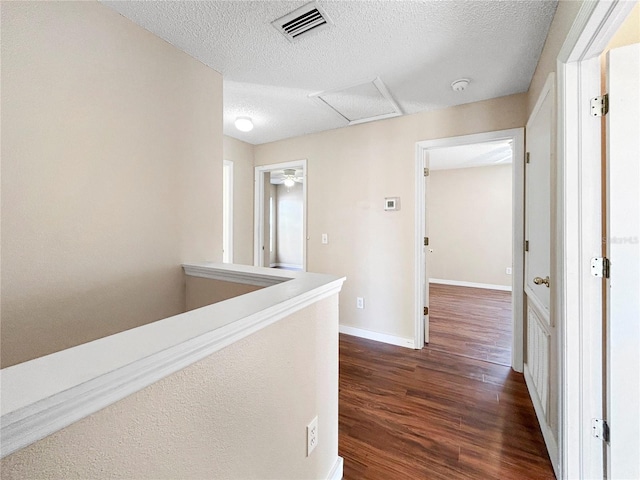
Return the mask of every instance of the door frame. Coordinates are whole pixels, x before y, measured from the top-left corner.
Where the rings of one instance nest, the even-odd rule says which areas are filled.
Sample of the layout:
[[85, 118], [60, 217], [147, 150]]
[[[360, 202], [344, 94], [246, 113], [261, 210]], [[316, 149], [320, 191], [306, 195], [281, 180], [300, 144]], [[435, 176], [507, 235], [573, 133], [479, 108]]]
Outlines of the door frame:
[[264, 217], [264, 194], [265, 190], [264, 173], [291, 168], [298, 168], [302, 170], [303, 204], [302, 214], [303, 240], [302, 244], [303, 250], [303, 271], [307, 271], [307, 163], [307, 159], [300, 159], [300, 160], [260, 166], [255, 167], [254, 186], [254, 266], [262, 266], [264, 262], [264, 250], [262, 249], [263, 229], [265, 224]]
[[560, 478], [602, 478], [604, 470], [602, 449], [604, 444], [591, 436], [591, 418], [603, 418], [602, 351], [602, 283], [590, 275], [590, 258], [602, 255], [601, 194], [601, 120], [590, 116], [589, 98], [600, 95], [600, 56], [615, 33], [635, 6], [634, 2], [608, 0], [583, 3], [557, 57], [558, 99], [557, 194], [556, 213], [556, 280], [555, 284], [558, 320], [560, 375], [559, 404], [559, 456]]
[[458, 146], [502, 140], [511, 140], [513, 151], [512, 184], [512, 254], [513, 258], [512, 273], [512, 321], [513, 331], [511, 368], [519, 372], [523, 372], [524, 344], [524, 310], [523, 306], [524, 296], [524, 180], [524, 128], [516, 128], [468, 135], [421, 141], [416, 143], [415, 202], [415, 243], [414, 264], [416, 265], [414, 290], [415, 300], [414, 348], [419, 349], [423, 348], [425, 335], [424, 328], [422, 283], [425, 276], [425, 266], [426, 256], [423, 240], [425, 230], [426, 194], [424, 183], [424, 170], [429, 149]]

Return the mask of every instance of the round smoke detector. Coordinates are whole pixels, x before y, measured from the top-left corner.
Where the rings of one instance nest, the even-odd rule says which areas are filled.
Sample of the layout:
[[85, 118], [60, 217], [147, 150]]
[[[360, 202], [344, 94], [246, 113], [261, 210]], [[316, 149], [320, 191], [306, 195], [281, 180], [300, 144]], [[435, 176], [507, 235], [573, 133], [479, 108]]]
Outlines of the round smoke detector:
[[470, 80], [466, 79], [460, 79], [451, 83], [451, 87], [454, 91], [459, 92], [463, 91], [466, 89], [470, 82]]

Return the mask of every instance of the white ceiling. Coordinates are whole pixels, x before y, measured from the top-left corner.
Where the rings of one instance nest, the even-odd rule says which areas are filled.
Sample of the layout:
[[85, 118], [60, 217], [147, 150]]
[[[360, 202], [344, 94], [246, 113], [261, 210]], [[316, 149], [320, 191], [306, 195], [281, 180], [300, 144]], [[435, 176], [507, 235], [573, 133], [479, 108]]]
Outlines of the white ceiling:
[[429, 168], [432, 170], [441, 170], [465, 168], [486, 166], [511, 164], [513, 156], [512, 152], [511, 141], [507, 140], [500, 141], [434, 149], [428, 150], [429, 160]]
[[[309, 2], [303, 1], [102, 1], [108, 6], [221, 73], [224, 79], [224, 133], [254, 145], [345, 126], [349, 123], [334, 111], [308, 96], [322, 91], [342, 89], [380, 77], [405, 115], [527, 91], [556, 6], [556, 0], [427, 0], [419, 1], [385, 0], [353, 1], [318, 1], [333, 22], [332, 26], [302, 37], [292, 44], [272, 26], [270, 22]], [[254, 130], [244, 134], [232, 125], [237, 116], [250, 116], [255, 123]], [[449, 84], [460, 78], [471, 79], [469, 87], [463, 92], [453, 92]]]

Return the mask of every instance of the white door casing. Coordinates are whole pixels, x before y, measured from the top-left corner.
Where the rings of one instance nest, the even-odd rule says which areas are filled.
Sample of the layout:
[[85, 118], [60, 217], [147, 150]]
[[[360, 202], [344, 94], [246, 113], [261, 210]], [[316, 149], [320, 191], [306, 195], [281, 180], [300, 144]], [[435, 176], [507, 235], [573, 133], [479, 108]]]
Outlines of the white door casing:
[[[430, 169], [429, 155], [429, 151], [424, 151], [423, 169], [424, 173], [424, 214], [424, 236], [427, 240], [427, 245], [423, 246], [423, 250], [422, 254], [424, 259], [423, 263], [424, 265], [423, 285], [422, 289], [423, 295], [423, 304], [428, 310], [429, 304], [429, 266], [430, 262], [429, 251], [429, 208], [427, 199], [430, 193], [430, 182], [429, 167]], [[424, 342], [425, 344], [429, 343], [429, 310], [424, 317]]]
[[302, 170], [301, 175], [303, 179], [302, 184], [303, 190], [302, 199], [303, 203], [302, 212], [303, 217], [302, 222], [303, 271], [307, 271], [307, 242], [308, 238], [307, 231], [307, 159], [303, 159], [294, 161], [255, 167], [254, 204], [254, 266], [268, 266], [269, 262], [269, 251], [265, 250], [269, 244], [269, 232], [265, 229], [268, 225], [268, 220], [264, 217], [268, 216], [269, 206], [269, 184], [270, 172], [280, 170], [293, 168]]
[[635, 2], [617, 1], [583, 2], [557, 58], [559, 110], [558, 115], [558, 156], [556, 220], [557, 235], [555, 245], [556, 257], [555, 266], [556, 278], [552, 286], [556, 293], [553, 306], [557, 315], [560, 370], [559, 384], [560, 424], [559, 436], [560, 470], [557, 478], [601, 478], [603, 473], [602, 456], [603, 443], [592, 436], [592, 419], [603, 417], [602, 352], [602, 281], [591, 276], [590, 258], [601, 255], [603, 234], [601, 226], [601, 120], [591, 116], [590, 99], [601, 94], [600, 56], [635, 5]]
[[511, 141], [513, 151], [512, 188], [513, 205], [512, 222], [513, 281], [512, 306], [513, 317], [512, 322], [513, 341], [511, 367], [518, 372], [523, 372], [524, 340], [524, 291], [523, 287], [524, 201], [524, 128], [511, 129], [416, 142], [415, 201], [415, 278], [414, 287], [415, 311], [414, 348], [419, 349], [424, 348], [425, 338], [425, 319], [423, 312], [427, 278], [426, 253], [428, 247], [424, 247], [423, 239], [426, 234], [426, 196], [424, 174], [429, 150], [434, 149], [506, 140]]
[[608, 479], [640, 478], [640, 224], [640, 43], [609, 50], [607, 72], [609, 103], [606, 134], [607, 148], [607, 255], [611, 263], [607, 305], [607, 419], [610, 429], [610, 441], [607, 446]]

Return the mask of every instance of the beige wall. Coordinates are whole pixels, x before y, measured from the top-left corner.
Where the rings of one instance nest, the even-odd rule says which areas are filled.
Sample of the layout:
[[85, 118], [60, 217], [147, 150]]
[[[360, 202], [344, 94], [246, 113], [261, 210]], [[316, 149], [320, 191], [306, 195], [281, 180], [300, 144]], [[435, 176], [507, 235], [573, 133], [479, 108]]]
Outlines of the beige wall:
[[[416, 142], [420, 141], [524, 126], [526, 114], [526, 95], [521, 94], [440, 110], [359, 125], [257, 146], [255, 150], [256, 165], [265, 165], [307, 158], [308, 162], [308, 240], [307, 258], [309, 271], [325, 272], [347, 277], [341, 296], [340, 313], [341, 324], [412, 339], [414, 335], [415, 304], [414, 300], [415, 190], [416, 161], [415, 156]], [[401, 196], [401, 211], [388, 212], [383, 211], [384, 197]], [[364, 297], [366, 308], [361, 310], [355, 308], [357, 295]], [[329, 244], [321, 245], [321, 233], [328, 233]]]
[[601, 56], [601, 82], [604, 94], [607, 89], [606, 81], [607, 59], [607, 54], [609, 50], [637, 43], [640, 43], [640, 2], [637, 2], [625, 21], [617, 31], [605, 49]]
[[511, 286], [511, 276], [505, 273], [507, 267], [512, 267], [512, 165], [491, 166], [431, 171], [428, 195], [430, 248], [434, 252], [429, 254], [429, 274], [431, 278], [506, 286]]
[[233, 264], [253, 265], [254, 191], [254, 146], [228, 136], [223, 136], [223, 159], [233, 161]]
[[636, 1], [636, 5], [630, 13], [623, 24], [617, 31], [607, 46], [605, 52], [611, 49], [633, 44], [640, 43], [640, 2]]
[[283, 184], [277, 185], [277, 221], [276, 264], [303, 266], [303, 226], [302, 222], [303, 216], [303, 184], [297, 183], [292, 187], [287, 187]]
[[186, 311], [192, 310], [232, 298], [261, 289], [263, 287], [252, 285], [205, 278], [197, 277], [185, 275], [186, 289]]
[[7, 366], [184, 311], [185, 298], [181, 263], [186, 261], [221, 260], [222, 246], [222, 76], [97, 2], [2, 2], [2, 300], [2, 366]]
[[[110, 478], [135, 479], [326, 479], [338, 455], [338, 298], [334, 295], [292, 315], [214, 354], [209, 357], [134, 394], [38, 442], [3, 459], [1, 464], [3, 480], [44, 479], [87, 479]], [[306, 426], [317, 414], [319, 444], [310, 456], [306, 458]]]

